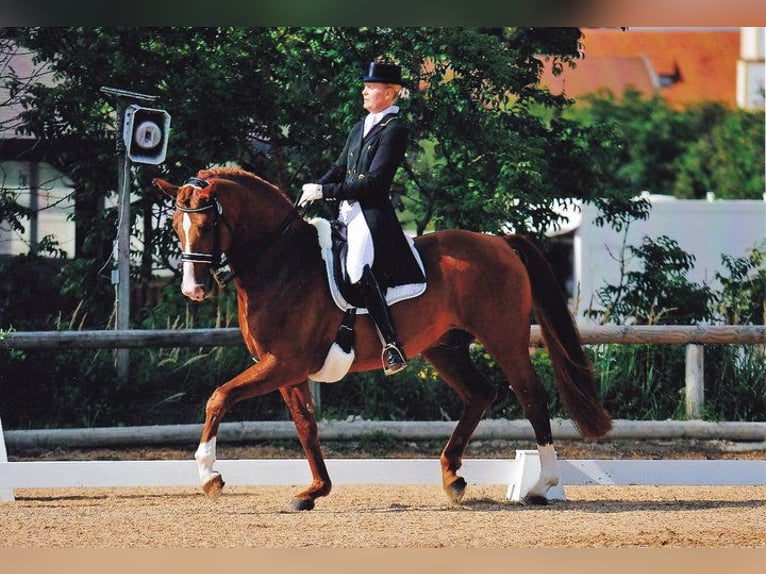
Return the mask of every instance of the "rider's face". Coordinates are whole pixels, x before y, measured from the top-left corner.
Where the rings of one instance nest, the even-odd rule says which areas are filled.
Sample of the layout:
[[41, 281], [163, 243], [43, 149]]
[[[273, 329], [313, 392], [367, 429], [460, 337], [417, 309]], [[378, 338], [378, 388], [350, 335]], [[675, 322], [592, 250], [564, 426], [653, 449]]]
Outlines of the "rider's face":
[[382, 111], [388, 107], [394, 102], [395, 92], [391, 85], [380, 83], [369, 82], [364, 84], [362, 92], [363, 102], [364, 109], [371, 113], [376, 113]]

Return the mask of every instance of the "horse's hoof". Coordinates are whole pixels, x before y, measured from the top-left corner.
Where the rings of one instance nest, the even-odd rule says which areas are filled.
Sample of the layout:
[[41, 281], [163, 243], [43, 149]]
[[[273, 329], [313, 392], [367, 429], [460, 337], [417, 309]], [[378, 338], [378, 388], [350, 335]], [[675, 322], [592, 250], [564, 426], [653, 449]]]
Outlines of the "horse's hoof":
[[451, 503], [456, 504], [460, 504], [464, 496], [467, 484], [463, 477], [459, 477], [445, 488], [445, 491]]
[[310, 498], [294, 498], [291, 503], [290, 510], [295, 511], [305, 511], [312, 510], [315, 505], [314, 500]]
[[527, 505], [541, 506], [548, 505], [549, 502], [546, 496], [536, 494], [529, 493], [521, 499], [522, 504]]
[[202, 487], [203, 491], [208, 498], [215, 499], [219, 497], [225, 484], [220, 474], [216, 474], [216, 475], [205, 483]]

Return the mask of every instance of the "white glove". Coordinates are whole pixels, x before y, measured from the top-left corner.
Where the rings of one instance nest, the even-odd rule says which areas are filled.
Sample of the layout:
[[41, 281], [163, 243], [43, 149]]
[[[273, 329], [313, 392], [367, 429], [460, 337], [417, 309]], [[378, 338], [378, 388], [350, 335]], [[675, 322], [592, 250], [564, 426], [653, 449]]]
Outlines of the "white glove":
[[302, 186], [302, 193], [297, 206], [302, 207], [306, 204], [323, 198], [322, 188], [321, 184], [308, 183]]

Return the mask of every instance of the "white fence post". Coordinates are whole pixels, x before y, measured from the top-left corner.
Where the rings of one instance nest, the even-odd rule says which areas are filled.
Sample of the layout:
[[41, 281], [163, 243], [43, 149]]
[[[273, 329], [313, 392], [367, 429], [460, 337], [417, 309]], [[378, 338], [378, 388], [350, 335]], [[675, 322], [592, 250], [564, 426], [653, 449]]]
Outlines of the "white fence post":
[[685, 377], [685, 387], [686, 415], [687, 419], [702, 419], [704, 400], [704, 345], [688, 344], [686, 348]]
[[[7, 463], [7, 453], [3, 431], [2, 425], [2, 421], [0, 418], [0, 463]], [[14, 489], [10, 488], [0, 488], [0, 501], [15, 501]]]

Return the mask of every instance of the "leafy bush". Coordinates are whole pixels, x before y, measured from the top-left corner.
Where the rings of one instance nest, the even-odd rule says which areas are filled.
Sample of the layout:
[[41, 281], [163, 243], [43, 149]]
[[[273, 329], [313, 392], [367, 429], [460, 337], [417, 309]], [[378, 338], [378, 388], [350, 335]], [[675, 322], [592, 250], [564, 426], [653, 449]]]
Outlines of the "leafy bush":
[[[726, 272], [715, 275], [722, 288], [716, 293], [707, 286], [688, 282], [686, 272], [693, 267], [693, 257], [682, 251], [675, 241], [663, 236], [655, 240], [645, 237], [640, 247], [627, 249], [643, 264], [638, 270], [624, 273], [618, 285], [607, 285], [598, 292], [605, 311], [591, 314], [605, 322], [620, 324], [695, 324], [716, 319], [727, 324], [763, 324], [766, 307], [766, 253], [755, 249], [743, 258], [721, 257]], [[660, 419], [681, 417], [684, 411], [685, 345], [601, 345], [593, 349], [593, 359], [606, 408], [616, 417], [635, 419]], [[766, 347], [757, 345], [707, 345], [705, 349], [704, 375], [706, 415], [715, 420], [766, 420]]]
[[711, 345], [705, 347], [705, 416], [711, 420], [730, 421], [742, 420], [749, 421], [766, 421], [766, 347], [755, 345], [742, 346], [732, 345]]
[[637, 420], [661, 420], [683, 416], [684, 400], [685, 353], [683, 346], [675, 345], [598, 345], [591, 349], [592, 358], [604, 406], [613, 417]]
[[687, 281], [686, 274], [694, 265], [694, 256], [683, 251], [675, 240], [666, 236], [661, 236], [654, 240], [645, 235], [640, 246], [625, 246], [628, 254], [644, 264], [639, 270], [626, 270], [622, 263], [623, 274], [617, 285], [606, 285], [596, 292], [605, 310], [589, 310], [587, 315], [605, 322], [621, 324], [696, 324], [711, 317], [710, 305], [713, 295], [709, 287]]

